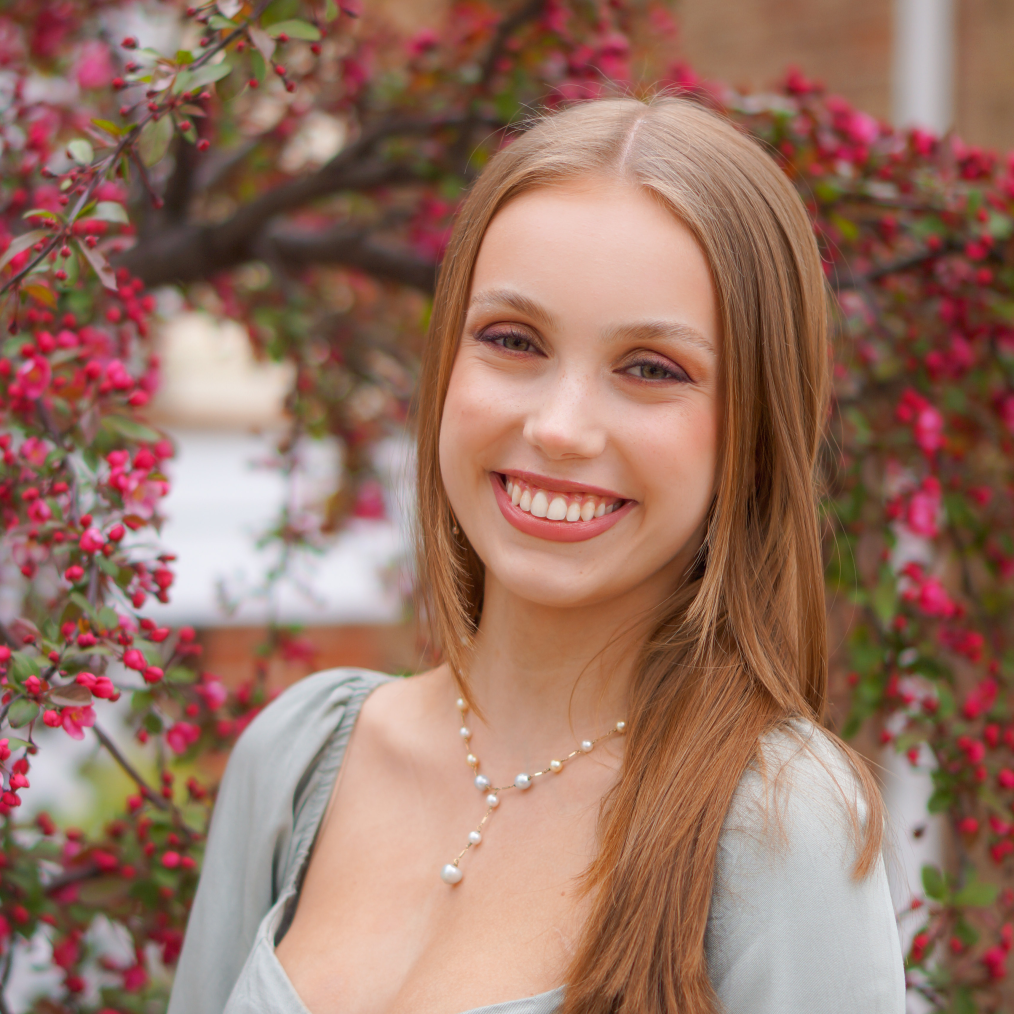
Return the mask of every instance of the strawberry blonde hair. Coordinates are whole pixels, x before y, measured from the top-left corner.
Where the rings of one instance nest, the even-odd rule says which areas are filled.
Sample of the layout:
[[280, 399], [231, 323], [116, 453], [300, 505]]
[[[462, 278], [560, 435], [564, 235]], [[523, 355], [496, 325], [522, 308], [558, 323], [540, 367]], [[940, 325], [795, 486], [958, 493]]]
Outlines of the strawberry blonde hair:
[[[828, 292], [811, 224], [797, 193], [770, 156], [730, 122], [685, 99], [665, 98], [646, 103], [625, 98], [590, 101], [543, 118], [492, 157], [463, 204], [441, 269], [422, 374], [418, 418], [419, 576], [428, 618], [459, 683], [467, 688], [468, 655], [482, 609], [483, 566], [464, 534], [457, 534], [437, 461], [440, 422], [480, 244], [494, 214], [523, 192], [594, 178], [635, 186], [652, 195], [692, 232], [711, 267], [722, 327], [723, 439], [704, 545], [692, 569], [664, 604], [634, 667], [622, 774], [601, 809], [599, 853], [584, 878], [594, 904], [568, 975], [564, 1014], [709, 1014], [718, 1008], [706, 967], [705, 938], [719, 838], [730, 802], [746, 766], [757, 761], [760, 738], [798, 718], [821, 723], [827, 699], [827, 637], [818, 509], [817, 460], [829, 403]], [[861, 760], [840, 741], [866, 804], [865, 822], [852, 810], [857, 839], [856, 877], [866, 876], [879, 857], [883, 820], [878, 788]]]

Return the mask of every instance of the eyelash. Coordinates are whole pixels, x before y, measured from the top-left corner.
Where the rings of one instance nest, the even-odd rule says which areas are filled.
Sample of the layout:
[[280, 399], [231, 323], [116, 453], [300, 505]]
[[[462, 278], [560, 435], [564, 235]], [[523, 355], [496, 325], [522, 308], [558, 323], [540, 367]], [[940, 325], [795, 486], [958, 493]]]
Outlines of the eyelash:
[[[642, 358], [622, 368], [624, 374], [647, 383], [663, 383], [671, 381], [678, 383], [691, 383], [690, 377], [683, 370], [664, 361], [654, 358]], [[533, 351], [540, 351], [530, 335], [525, 332], [513, 329], [483, 331], [475, 336], [476, 340], [488, 346], [496, 346], [510, 355], [525, 355]], [[631, 371], [639, 368], [655, 368], [663, 371], [669, 376], [662, 378], [636, 377]], [[513, 349], [506, 346], [505, 342], [512, 339], [526, 344], [528, 347], [524, 349]]]

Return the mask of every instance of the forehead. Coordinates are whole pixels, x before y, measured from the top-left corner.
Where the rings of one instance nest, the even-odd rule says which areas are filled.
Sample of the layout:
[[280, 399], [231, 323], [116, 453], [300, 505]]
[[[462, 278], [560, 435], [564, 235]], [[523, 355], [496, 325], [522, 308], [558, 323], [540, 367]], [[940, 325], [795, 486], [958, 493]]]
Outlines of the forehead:
[[686, 322], [714, 339], [717, 332], [716, 300], [709, 266], [691, 231], [645, 190], [622, 183], [587, 184], [576, 186], [543, 188], [520, 195], [499, 211], [487, 229], [473, 271], [470, 298], [475, 309], [488, 308], [506, 292], [514, 293], [513, 307], [526, 300], [555, 317], [595, 322], [597, 328], [623, 323], [632, 318], [694, 317]]

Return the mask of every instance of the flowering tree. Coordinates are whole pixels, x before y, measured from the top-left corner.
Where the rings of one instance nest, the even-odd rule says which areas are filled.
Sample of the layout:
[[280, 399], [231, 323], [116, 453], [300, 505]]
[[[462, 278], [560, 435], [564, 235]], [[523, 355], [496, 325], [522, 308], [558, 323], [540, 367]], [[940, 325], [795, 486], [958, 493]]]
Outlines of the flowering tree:
[[[286, 557], [353, 514], [382, 512], [369, 448], [405, 420], [437, 262], [462, 191], [527, 110], [623, 89], [678, 89], [721, 111], [771, 146], [809, 206], [838, 306], [837, 398], [827, 458], [828, 581], [848, 629], [840, 656], [848, 736], [870, 727], [934, 778], [932, 806], [954, 831], [948, 867], [924, 870], [925, 896], [902, 918], [916, 921], [908, 981], [937, 1011], [998, 1011], [1013, 936], [1014, 728], [1009, 689], [1014, 670], [1009, 613], [1014, 562], [1011, 465], [1014, 458], [1014, 167], [954, 140], [893, 131], [792, 72], [775, 95], [745, 96], [701, 81], [673, 61], [675, 26], [660, 2], [567, 0], [454, 3], [441, 27], [403, 38], [352, 0], [224, 0], [191, 8], [67, 0], [44, 7], [14, 0], [0, 13], [0, 277], [4, 339], [0, 354], [0, 561], [23, 581], [20, 612], [0, 628], [0, 844], [0, 992], [25, 941], [46, 938], [61, 984], [34, 1011], [149, 1011], [163, 1005], [196, 881], [213, 788], [192, 777], [178, 785], [179, 764], [227, 746], [266, 701], [262, 680], [231, 693], [202, 667], [194, 630], [170, 630], [143, 616], [145, 601], [169, 599], [173, 556], [157, 539], [172, 443], [145, 415], [159, 376], [149, 337], [159, 286], [176, 285], [190, 301], [245, 322], [256, 354], [296, 365], [280, 464], [291, 471], [302, 437], [339, 436], [348, 472], [323, 518], [286, 513], [270, 534]], [[96, 837], [18, 814], [46, 726], [50, 736], [95, 737], [136, 784], [120, 815]], [[151, 778], [125, 754], [102, 710], [127, 694], [132, 734], [152, 752]], [[285, 650], [287, 633], [272, 630], [265, 651]], [[136, 41], [157, 20], [150, 47]]]

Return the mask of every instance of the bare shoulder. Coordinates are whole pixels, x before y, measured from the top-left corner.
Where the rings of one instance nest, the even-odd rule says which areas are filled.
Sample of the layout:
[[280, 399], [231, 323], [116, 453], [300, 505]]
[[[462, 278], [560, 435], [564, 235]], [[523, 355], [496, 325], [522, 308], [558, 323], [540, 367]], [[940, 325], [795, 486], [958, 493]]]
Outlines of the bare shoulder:
[[418, 756], [420, 748], [426, 747], [434, 729], [442, 726], [435, 718], [448, 711], [448, 703], [454, 700], [453, 680], [446, 665], [411, 676], [392, 679], [377, 687], [365, 701], [359, 716], [355, 735], [356, 749], [371, 754], [376, 762], [384, 758], [396, 763], [403, 762], [407, 757]]

